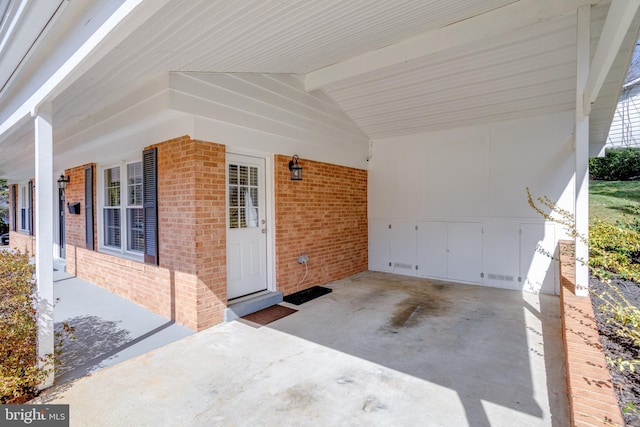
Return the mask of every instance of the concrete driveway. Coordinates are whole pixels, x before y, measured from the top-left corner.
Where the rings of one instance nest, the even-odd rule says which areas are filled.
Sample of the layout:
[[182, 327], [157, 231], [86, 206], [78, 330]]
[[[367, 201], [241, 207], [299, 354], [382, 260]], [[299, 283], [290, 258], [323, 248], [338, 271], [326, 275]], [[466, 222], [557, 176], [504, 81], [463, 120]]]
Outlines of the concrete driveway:
[[71, 425], [200, 426], [503, 426], [569, 426], [558, 298], [379, 273], [365, 272], [331, 284], [333, 293], [296, 307], [300, 311], [263, 327], [236, 321], [215, 327], [49, 390], [39, 402], [69, 403]]

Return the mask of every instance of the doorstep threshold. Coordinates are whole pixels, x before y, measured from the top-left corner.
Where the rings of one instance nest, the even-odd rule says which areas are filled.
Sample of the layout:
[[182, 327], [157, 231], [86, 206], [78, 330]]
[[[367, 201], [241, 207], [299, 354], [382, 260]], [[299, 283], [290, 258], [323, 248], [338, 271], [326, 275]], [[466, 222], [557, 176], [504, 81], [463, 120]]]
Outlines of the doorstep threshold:
[[272, 306], [278, 304], [283, 301], [283, 296], [282, 292], [265, 291], [253, 294], [233, 300], [224, 311], [224, 321], [229, 322], [250, 314]]

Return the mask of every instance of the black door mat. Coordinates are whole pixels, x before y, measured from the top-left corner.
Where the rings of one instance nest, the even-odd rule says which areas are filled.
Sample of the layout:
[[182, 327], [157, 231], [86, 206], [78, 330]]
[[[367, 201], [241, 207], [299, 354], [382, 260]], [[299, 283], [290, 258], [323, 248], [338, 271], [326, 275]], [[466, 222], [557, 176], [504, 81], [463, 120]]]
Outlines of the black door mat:
[[324, 295], [332, 292], [332, 289], [324, 287], [318, 286], [313, 286], [313, 287], [293, 293], [284, 297], [283, 300], [288, 303], [296, 305], [300, 305], [314, 299]]
[[242, 317], [244, 319], [259, 325], [263, 326], [282, 318], [287, 316], [296, 312], [297, 310], [279, 305], [275, 305], [259, 311], [258, 311]]

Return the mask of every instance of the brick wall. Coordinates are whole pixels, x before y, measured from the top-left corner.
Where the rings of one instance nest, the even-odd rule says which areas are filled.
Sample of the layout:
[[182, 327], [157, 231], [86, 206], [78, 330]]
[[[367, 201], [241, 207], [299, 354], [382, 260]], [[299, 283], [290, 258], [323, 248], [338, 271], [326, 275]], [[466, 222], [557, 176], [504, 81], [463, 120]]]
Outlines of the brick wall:
[[158, 198], [160, 266], [176, 272], [174, 280], [176, 319], [189, 319], [198, 326], [193, 329], [202, 329], [222, 321], [226, 302], [226, 230], [225, 209], [226, 187], [225, 145], [193, 140], [188, 137], [183, 137], [156, 146], [158, 150]]
[[[88, 167], [93, 167], [94, 171], [93, 199], [96, 200], [96, 183], [95, 164], [93, 163], [72, 168], [65, 171], [65, 175], [69, 177], [69, 182], [65, 190], [65, 245], [71, 245], [75, 247], [86, 248], [85, 223], [86, 213], [85, 209], [86, 205], [85, 196], [85, 169]], [[71, 204], [80, 202], [80, 215], [70, 214], [67, 208], [67, 204]], [[95, 217], [95, 206], [94, 208], [94, 238], [97, 238], [97, 225]]]
[[[84, 170], [87, 165], [77, 166], [64, 172], [71, 178], [65, 193], [67, 203], [81, 202], [80, 215], [65, 214], [67, 271], [142, 305], [157, 313], [195, 330], [201, 330], [222, 321], [227, 302], [226, 243], [226, 183], [225, 146], [218, 144], [195, 140], [185, 136], [154, 145], [158, 150], [159, 267], [92, 250], [85, 248]], [[289, 156], [276, 155], [275, 159], [276, 265], [277, 288], [286, 294], [315, 285], [327, 283], [367, 269], [367, 171], [301, 159], [304, 181], [291, 181], [288, 166]], [[298, 288], [305, 268], [296, 261], [301, 253], [309, 254], [309, 273], [304, 283]], [[19, 235], [12, 240], [12, 245], [29, 246], [32, 236]], [[103, 213], [94, 205], [95, 218]], [[100, 190], [94, 181], [94, 198]], [[97, 220], [93, 227], [97, 234]], [[96, 168], [94, 179], [99, 172]]]
[[31, 256], [35, 256], [35, 236], [25, 234], [18, 232], [10, 231], [10, 239], [9, 246], [13, 249], [17, 250], [23, 253], [27, 253]]
[[561, 287], [561, 307], [563, 340], [565, 348], [565, 367], [570, 408], [571, 425], [578, 427], [592, 427], [623, 426], [624, 424], [605, 357], [600, 340], [590, 296], [575, 296], [575, 242], [564, 240], [559, 242]]
[[[302, 159], [298, 162], [303, 168], [303, 181], [291, 181], [288, 166], [291, 156], [275, 155], [276, 277], [277, 289], [287, 294], [316, 285], [321, 285], [366, 270], [368, 266], [367, 182], [367, 171]], [[297, 286], [304, 276], [304, 266], [298, 263], [298, 256], [303, 253], [309, 255], [308, 274], [304, 282]]]
[[[154, 145], [158, 150], [159, 267], [85, 249], [85, 234], [84, 215], [67, 215], [67, 268], [69, 272], [140, 304], [157, 313], [195, 330], [201, 330], [222, 321], [226, 298], [225, 160], [225, 146], [194, 140], [186, 136]], [[71, 180], [67, 188], [67, 200], [72, 203], [80, 201], [84, 207], [84, 165], [68, 170]], [[96, 216], [102, 213], [95, 207]]]

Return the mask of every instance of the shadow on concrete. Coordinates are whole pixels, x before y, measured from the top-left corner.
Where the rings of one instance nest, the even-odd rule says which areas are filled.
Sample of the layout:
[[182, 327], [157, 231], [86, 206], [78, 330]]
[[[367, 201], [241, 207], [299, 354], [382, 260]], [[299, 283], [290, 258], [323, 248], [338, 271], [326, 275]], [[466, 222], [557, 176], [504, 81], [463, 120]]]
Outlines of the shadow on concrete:
[[[55, 310], [55, 330], [64, 338], [55, 379], [55, 385], [63, 384], [85, 376], [105, 367], [110, 366], [193, 334], [193, 331], [106, 290], [65, 273], [58, 273], [54, 283], [54, 293], [57, 300]], [[74, 329], [73, 338], [64, 332], [65, 324]]]
[[[55, 328], [64, 338], [61, 359], [56, 378], [56, 383], [62, 383], [82, 377], [111, 364], [118, 358], [118, 354], [149, 338], [174, 324], [174, 322], [170, 321], [133, 339], [129, 331], [120, 327], [120, 321], [105, 320], [96, 316], [84, 316], [69, 319], [63, 323], [56, 323]], [[69, 336], [64, 331], [65, 322], [74, 328], [73, 336]]]
[[[520, 292], [380, 273], [366, 272], [331, 284], [334, 292], [313, 302], [293, 315], [273, 323], [269, 327], [396, 370], [455, 391], [464, 409], [469, 426], [548, 424], [550, 417], [557, 426], [567, 422], [567, 410], [561, 394], [565, 394], [558, 298], [553, 296], [526, 294]], [[430, 395], [415, 398], [431, 399]], [[513, 416], [518, 412], [525, 416]]]
[[[546, 386], [552, 427], [564, 427], [567, 421], [569, 405], [566, 384], [565, 357], [564, 346], [556, 344], [562, 342], [561, 317], [557, 297], [546, 295], [539, 295], [539, 311], [525, 303], [525, 308], [539, 319], [542, 327], [541, 339], [543, 339], [543, 353], [546, 378]], [[562, 380], [559, 384], [558, 379]]]

